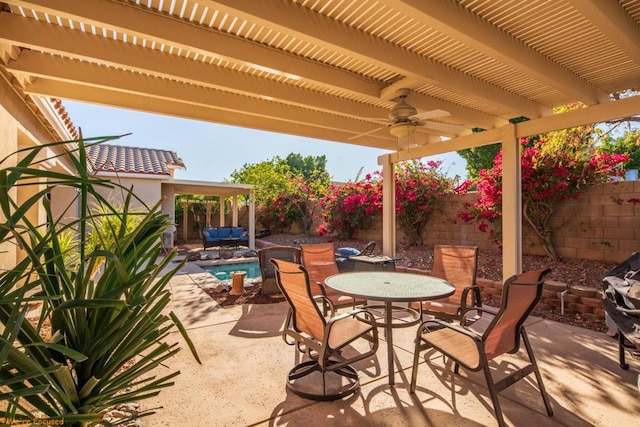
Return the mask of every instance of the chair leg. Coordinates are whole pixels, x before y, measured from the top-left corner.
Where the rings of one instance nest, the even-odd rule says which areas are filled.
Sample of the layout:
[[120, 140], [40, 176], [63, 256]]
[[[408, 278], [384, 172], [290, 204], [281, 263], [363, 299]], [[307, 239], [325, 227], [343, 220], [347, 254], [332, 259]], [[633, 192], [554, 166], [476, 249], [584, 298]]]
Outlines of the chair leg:
[[521, 333], [526, 350], [534, 371], [539, 387], [546, 409], [548, 415], [553, 417], [553, 411], [550, 400], [543, 383], [542, 377], [540, 373], [527, 335], [523, 326], [521, 332]]
[[415, 393], [417, 380], [417, 374], [419, 362], [421, 347], [421, 343], [422, 327], [421, 325], [418, 329], [417, 335], [415, 341], [414, 355], [413, 360], [411, 380], [410, 387], [410, 392], [411, 394]]
[[619, 365], [623, 370], [627, 370], [629, 369], [629, 365], [630, 364], [626, 363], [625, 356], [625, 345], [624, 340], [626, 339], [618, 327], [617, 333], [618, 337], [619, 359]]
[[502, 413], [498, 395], [498, 391], [493, 381], [488, 362], [484, 354], [481, 357], [481, 363], [487, 386], [493, 405], [496, 418], [500, 427], [506, 426]]

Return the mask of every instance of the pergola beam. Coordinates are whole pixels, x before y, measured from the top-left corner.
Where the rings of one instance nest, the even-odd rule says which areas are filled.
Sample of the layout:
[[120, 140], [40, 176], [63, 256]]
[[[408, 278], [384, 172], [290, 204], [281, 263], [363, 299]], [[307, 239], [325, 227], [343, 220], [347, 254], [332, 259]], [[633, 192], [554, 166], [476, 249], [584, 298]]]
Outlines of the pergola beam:
[[496, 30], [494, 26], [454, 1], [444, 0], [432, 2], [426, 2], [419, 0], [394, 0], [389, 2], [391, 6], [466, 45], [526, 75], [531, 76], [560, 92], [568, 94], [576, 100], [589, 105], [608, 101], [608, 94], [588, 83], [522, 42], [506, 33]]
[[285, 134], [342, 142], [374, 148], [393, 150], [397, 147], [397, 140], [390, 135], [369, 135], [352, 141], [348, 139], [356, 134], [352, 131], [347, 132], [334, 127], [329, 129], [310, 125], [306, 123], [298, 123], [293, 127], [290, 120], [281, 120], [249, 114], [244, 111], [234, 111], [222, 110], [216, 107], [207, 107], [200, 105], [183, 103], [177, 100], [166, 99], [160, 102], [155, 98], [135, 93], [128, 93], [92, 86], [89, 94], [87, 86], [72, 82], [38, 79], [24, 88], [25, 92], [30, 94], [104, 105], [172, 116], [218, 123]]
[[[368, 131], [372, 125], [361, 120], [354, 120], [335, 114], [319, 112], [261, 98], [251, 97], [251, 102], [247, 102], [248, 96], [183, 83], [176, 81], [113, 68], [108, 68], [93, 64], [50, 55], [42, 55], [35, 52], [24, 52], [18, 59], [7, 64], [7, 69], [15, 73], [24, 73], [35, 77], [64, 82], [73, 82], [93, 88], [109, 89], [121, 92], [149, 96], [163, 101], [176, 100], [185, 104], [216, 108], [216, 105], [224, 105], [227, 111], [253, 115], [264, 118], [278, 118], [296, 125], [305, 124], [326, 129], [340, 129], [355, 135]], [[24, 88], [28, 92], [31, 83]]]
[[[355, 96], [366, 94], [372, 98], [377, 98], [379, 86], [343, 70], [315, 63], [273, 49], [266, 51], [261, 45], [210, 29], [188, 25], [159, 13], [120, 3], [91, 0], [84, 0], [80, 2], [73, 0], [34, 0], [32, 1], [15, 1], [14, 4], [64, 18], [83, 22], [120, 33], [127, 33], [150, 44], [154, 42], [158, 45], [164, 44], [202, 56], [212, 61], [229, 59], [246, 66], [285, 77], [302, 78], [328, 88], [340, 87], [345, 93], [351, 93]], [[86, 37], [92, 36], [87, 33]]]
[[492, 85], [428, 58], [398, 47], [384, 40], [371, 36], [360, 30], [346, 27], [333, 20], [290, 2], [280, 2], [276, 8], [272, 2], [238, 2], [234, 0], [221, 0], [212, 3], [220, 10], [280, 31], [286, 32], [289, 36], [306, 41], [333, 51], [343, 52], [345, 56], [422, 81], [432, 84], [509, 109], [517, 115], [524, 115], [528, 117], [539, 117], [550, 113], [549, 109], [530, 100]]
[[[637, 115], [640, 111], [640, 95], [571, 111], [515, 124], [515, 137], [518, 138], [600, 122]], [[393, 163], [405, 160], [415, 159], [500, 142], [502, 133], [501, 127], [487, 131], [471, 134], [438, 143], [434, 143], [404, 151], [390, 154]]]
[[[213, 67], [208, 63], [134, 45], [117, 40], [94, 37], [86, 34], [79, 37], [78, 31], [33, 20], [26, 20], [19, 16], [8, 14], [0, 14], [0, 41], [23, 46], [31, 50], [22, 53], [16, 62], [26, 61], [32, 63], [36, 60], [46, 61], [48, 56], [40, 51], [68, 57], [76, 57], [87, 61], [161, 77], [183, 81], [197, 85], [228, 91], [253, 97], [262, 97], [301, 107], [309, 106], [333, 114], [342, 114], [356, 118], [369, 117], [386, 117], [388, 109], [352, 100], [346, 100], [316, 91], [267, 78], [254, 76], [223, 66]], [[371, 90], [377, 90], [378, 86], [370, 82]]]
[[618, 2], [610, 0], [568, 0], [568, 2], [604, 33], [615, 43], [617, 47], [628, 55], [634, 60], [636, 64], [640, 64], [640, 28], [620, 6]]

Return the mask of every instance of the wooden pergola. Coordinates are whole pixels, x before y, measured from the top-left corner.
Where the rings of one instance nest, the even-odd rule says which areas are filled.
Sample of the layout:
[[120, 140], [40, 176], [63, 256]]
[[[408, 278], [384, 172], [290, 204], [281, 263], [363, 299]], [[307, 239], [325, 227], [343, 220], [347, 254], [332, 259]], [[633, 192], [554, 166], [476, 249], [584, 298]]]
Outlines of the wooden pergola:
[[[395, 255], [395, 225], [392, 164], [401, 161], [500, 142], [504, 149], [503, 227], [504, 276], [521, 270], [521, 230], [519, 137], [640, 114], [640, 96], [615, 101], [611, 94], [638, 86], [640, 79], [640, 3], [636, 0], [367, 0], [357, 1], [311, 0], [216, 1], [202, 0], [7, 0], [0, 10], [0, 103], [26, 131], [43, 135], [38, 100], [52, 97], [144, 111], [389, 150], [379, 159], [384, 175], [384, 253]], [[553, 114], [554, 107], [580, 102], [586, 108], [562, 114]], [[230, 141], [220, 141], [219, 149], [226, 149]]]
[[[229, 198], [232, 217], [230, 226], [238, 226], [239, 214], [239, 209], [238, 196], [245, 196], [247, 197], [248, 216], [249, 249], [255, 249], [255, 210], [254, 189], [254, 185], [227, 183], [194, 181], [188, 180], [172, 180], [163, 184], [167, 191], [174, 196], [179, 194], [192, 195], [215, 196], [219, 198], [219, 201], [211, 200], [193, 200], [189, 199], [180, 201], [185, 213], [190, 205], [196, 203], [200, 203], [204, 205], [206, 209], [206, 227], [212, 226], [211, 221], [211, 214], [213, 206], [217, 204], [220, 206], [219, 217], [219, 226], [226, 226], [225, 204]], [[182, 239], [187, 242], [187, 215], [183, 215]]]

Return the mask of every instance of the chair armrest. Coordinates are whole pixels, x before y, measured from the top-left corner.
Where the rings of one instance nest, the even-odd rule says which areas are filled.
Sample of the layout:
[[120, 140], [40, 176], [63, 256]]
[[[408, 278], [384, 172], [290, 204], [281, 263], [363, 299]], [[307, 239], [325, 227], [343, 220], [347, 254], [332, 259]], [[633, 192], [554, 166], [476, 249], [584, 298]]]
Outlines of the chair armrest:
[[470, 286], [464, 288], [461, 295], [461, 303], [460, 314], [464, 315], [466, 311], [470, 309], [467, 305], [467, 300], [469, 292], [472, 292], [472, 307], [481, 307], [482, 305], [481, 294], [480, 287], [476, 285]]
[[[323, 313], [331, 313], [327, 316], [332, 319], [335, 314], [335, 307], [333, 303], [328, 297], [321, 295], [316, 295], [312, 297], [316, 302], [321, 302], [322, 306], [322, 309]], [[328, 307], [329, 311], [326, 311]]]
[[314, 282], [310, 282], [310, 286], [312, 290], [312, 291], [317, 288], [318, 289], [319, 289], [321, 296], [326, 297], [327, 297], [327, 293], [322, 283], [317, 281], [312, 281]]
[[377, 340], [377, 326], [375, 318], [371, 312], [365, 309], [356, 309], [338, 315], [329, 319], [326, 325], [324, 340], [326, 343], [329, 336], [334, 325], [341, 321], [345, 320], [349, 318], [355, 318], [359, 315], [363, 315], [356, 320], [369, 325], [368, 331], [373, 331], [374, 336]]
[[495, 316], [499, 309], [492, 307], [473, 307], [468, 309], [460, 316], [460, 325], [464, 326], [467, 322], [472, 323], [478, 320], [468, 319], [470, 313], [477, 313], [478, 318], [481, 318], [483, 314], [487, 314], [491, 316]]
[[356, 309], [346, 312], [344, 312], [336, 316], [331, 318], [327, 324], [334, 323], [348, 317], [354, 317], [359, 314], [363, 313], [368, 318], [373, 319], [375, 324], [375, 318], [372, 313], [368, 310], [363, 308], [358, 308], [360, 309]]
[[462, 326], [454, 324], [438, 319], [431, 319], [422, 323], [418, 329], [418, 338], [420, 338], [423, 333], [424, 328], [428, 329], [427, 324], [434, 323], [442, 327], [448, 328], [467, 336], [477, 341], [481, 341], [481, 337], [477, 333]]

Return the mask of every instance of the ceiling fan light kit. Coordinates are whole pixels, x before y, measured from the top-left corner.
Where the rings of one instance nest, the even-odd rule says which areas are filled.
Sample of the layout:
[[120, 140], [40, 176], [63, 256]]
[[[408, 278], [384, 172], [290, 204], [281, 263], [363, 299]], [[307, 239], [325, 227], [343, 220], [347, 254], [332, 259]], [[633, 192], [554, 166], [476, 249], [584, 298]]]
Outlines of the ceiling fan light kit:
[[390, 134], [398, 138], [402, 138], [409, 137], [415, 132], [416, 126], [414, 123], [408, 122], [402, 122], [391, 125], [389, 130]]
[[[411, 93], [410, 89], [405, 88], [397, 90], [397, 101], [395, 105], [388, 115], [388, 119], [374, 119], [376, 122], [385, 123], [389, 126], [389, 133], [398, 139], [398, 146], [400, 150], [406, 148], [410, 145], [423, 145], [415, 142], [415, 138], [411, 138], [416, 132], [417, 127], [424, 127], [432, 132], [449, 125], [436, 122], [422, 121], [426, 119], [445, 117], [451, 115], [448, 111], [436, 109], [419, 113], [415, 107], [406, 102], [407, 96]], [[379, 131], [384, 127], [379, 127], [370, 131], [359, 134], [349, 138], [350, 141]]]

